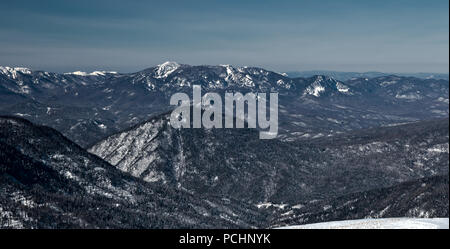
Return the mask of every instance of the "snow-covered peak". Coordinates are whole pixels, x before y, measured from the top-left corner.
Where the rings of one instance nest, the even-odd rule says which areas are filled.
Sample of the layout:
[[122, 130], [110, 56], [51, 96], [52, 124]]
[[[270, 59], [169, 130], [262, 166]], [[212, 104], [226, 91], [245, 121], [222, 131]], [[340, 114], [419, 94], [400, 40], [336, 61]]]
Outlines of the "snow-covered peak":
[[329, 94], [333, 94], [338, 93], [346, 95], [353, 95], [352, 91], [351, 91], [350, 87], [339, 81], [338, 81], [331, 77], [321, 76], [320, 75], [313, 77], [314, 81], [314, 82], [307, 87], [304, 92], [303, 95], [312, 95], [316, 97], [320, 97], [324, 93], [330, 90]]
[[320, 95], [320, 93], [325, 91], [325, 87], [321, 85], [322, 80], [323, 82], [323, 77], [321, 76], [317, 76], [314, 82], [309, 86], [305, 89], [304, 94], [305, 95], [309, 94], [310, 95], [314, 95], [312, 96], [319, 97]]
[[158, 65], [156, 71], [156, 78], [165, 78], [167, 77], [177, 69], [180, 67], [180, 64], [173, 62], [167, 61], [162, 64]]
[[17, 77], [17, 73], [19, 72], [23, 74], [30, 74], [33, 72], [29, 69], [24, 67], [6, 67], [0, 66], [0, 73], [1, 73], [9, 77], [11, 77], [14, 79], [18, 78]]
[[80, 71], [76, 71], [74, 72], [65, 73], [63, 74], [70, 75], [85, 76], [89, 75], [85, 72]]
[[63, 74], [69, 75], [86, 76], [105, 76], [107, 74], [117, 74], [117, 72], [113, 71], [96, 71], [89, 73], [80, 71], [76, 71], [74, 72], [65, 73]]

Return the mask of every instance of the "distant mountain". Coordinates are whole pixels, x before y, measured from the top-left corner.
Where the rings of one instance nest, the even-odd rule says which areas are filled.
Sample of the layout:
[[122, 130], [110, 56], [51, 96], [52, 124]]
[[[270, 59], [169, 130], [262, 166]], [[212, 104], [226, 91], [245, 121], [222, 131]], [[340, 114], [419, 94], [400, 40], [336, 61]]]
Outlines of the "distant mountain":
[[211, 66], [192, 66], [172, 62], [168, 62], [136, 73], [124, 74], [114, 72], [96, 71], [91, 73], [79, 72], [60, 74], [38, 71], [22, 68], [0, 67], [0, 114], [23, 117], [37, 123], [53, 127], [83, 147], [87, 147], [103, 138], [146, 120], [156, 115], [170, 110], [169, 101], [171, 94], [178, 92], [192, 93], [192, 84], [202, 85], [203, 94], [207, 91], [222, 94], [226, 91], [255, 92], [267, 92], [271, 91], [279, 93], [279, 140], [301, 140], [331, 135], [356, 129], [375, 127], [438, 118], [448, 117], [448, 104], [449, 84], [447, 80], [392, 76], [384, 76], [370, 79], [360, 78], [344, 81], [330, 77], [317, 75], [307, 78], [289, 78], [284, 75], [254, 67], [234, 67], [229, 65]]
[[104, 159], [119, 169], [149, 182], [157, 182], [197, 194], [218, 194], [255, 203], [293, 203], [303, 200], [321, 199], [335, 197], [355, 192], [390, 186], [401, 182], [424, 177], [448, 173], [448, 158], [449, 152], [448, 133], [449, 123], [448, 119], [414, 123], [406, 125], [361, 130], [325, 138], [300, 141], [260, 140], [257, 131], [250, 129], [174, 129], [169, 124], [169, 114], [164, 114], [106, 138], [92, 146], [89, 151]]
[[422, 79], [438, 79], [449, 80], [449, 74], [441, 73], [394, 73], [372, 72], [364, 72], [360, 73], [356, 72], [346, 72], [334, 71], [318, 70], [313, 71], [295, 71], [287, 72], [286, 75], [291, 78], [300, 77], [311, 77], [315, 75], [325, 75], [334, 78], [338, 80], [345, 81], [356, 78], [372, 78], [395, 75], [406, 77], [414, 77]]
[[336, 199], [317, 201], [290, 206], [286, 207], [282, 210], [274, 210], [280, 213], [272, 222], [272, 226], [277, 227], [289, 225], [297, 225], [322, 222], [374, 218], [386, 218], [409, 217], [423, 218], [440, 217], [449, 217], [449, 177], [447, 173], [446, 175], [434, 176], [406, 182], [392, 187], [379, 189], [342, 196]]
[[202, 228], [245, 228], [260, 227], [266, 224], [264, 213], [247, 203], [221, 197], [193, 195], [183, 190], [177, 190], [164, 185], [145, 182], [119, 170], [70, 141], [58, 132], [48, 127], [37, 126], [21, 118], [0, 117], [0, 228]]

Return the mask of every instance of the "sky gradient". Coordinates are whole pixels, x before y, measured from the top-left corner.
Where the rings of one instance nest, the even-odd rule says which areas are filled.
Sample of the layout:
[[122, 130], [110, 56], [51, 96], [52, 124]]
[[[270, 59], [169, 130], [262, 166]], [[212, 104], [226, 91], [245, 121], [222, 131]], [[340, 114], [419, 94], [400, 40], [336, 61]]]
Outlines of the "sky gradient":
[[405, 72], [433, 72], [448, 73], [449, 63], [449, 0], [443, 0], [353, 0], [293, 1], [235, 0], [219, 1], [212, 0], [168, 1], [121, 1], [115, 0], [87, 1], [83, 0], [71, 1], [50, 0], [32, 1], [0, 1], [0, 66], [25, 66], [37, 70], [60, 72], [76, 71], [111, 70], [122, 72], [134, 72], [169, 60], [192, 65], [223, 64], [258, 66], [281, 72], [313, 70]]

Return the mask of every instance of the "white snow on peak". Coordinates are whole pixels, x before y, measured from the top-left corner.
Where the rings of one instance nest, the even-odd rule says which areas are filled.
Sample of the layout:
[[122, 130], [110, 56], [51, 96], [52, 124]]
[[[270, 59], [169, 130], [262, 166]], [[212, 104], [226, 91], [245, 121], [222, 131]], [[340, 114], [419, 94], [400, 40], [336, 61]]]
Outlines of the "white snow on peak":
[[117, 72], [115, 71], [95, 71], [91, 73], [88, 75], [95, 76], [103, 76], [107, 74], [117, 74]]
[[76, 72], [65, 73], [63, 74], [71, 75], [86, 76], [88, 75], [88, 73], [80, 71], [74, 71]]
[[234, 67], [230, 65], [219, 65], [226, 68], [226, 74], [225, 81], [226, 81], [230, 83], [236, 83], [242, 86], [249, 87], [255, 87], [255, 83], [252, 77], [246, 73], [245, 69], [247, 69], [247, 67]]
[[318, 76], [316, 80], [309, 86], [305, 89], [304, 94], [305, 95], [307, 94], [312, 95], [316, 97], [319, 97], [321, 92], [323, 92], [325, 91], [325, 87], [324, 87], [320, 84], [323, 80], [323, 78], [322, 76]]
[[226, 64], [224, 64], [220, 66], [227, 68], [226, 69], [228, 74], [231, 74], [234, 69], [232, 65]]
[[178, 63], [174, 62], [167, 61], [162, 64], [158, 65], [156, 71], [156, 78], [165, 78], [167, 77], [181, 66]]
[[11, 77], [14, 79], [18, 78], [17, 77], [17, 73], [19, 72], [23, 74], [30, 74], [33, 72], [29, 69], [24, 67], [6, 67], [0, 66], [0, 73], [1, 73], [9, 77]]
[[86, 76], [105, 76], [107, 74], [117, 74], [117, 72], [113, 71], [96, 71], [89, 73], [80, 71], [76, 71], [74, 72], [65, 73], [63, 74], [69, 75]]
[[[306, 88], [303, 94], [304, 95], [312, 95], [316, 97], [320, 97], [321, 93], [325, 92], [326, 89], [324, 85], [322, 84], [324, 80], [323, 76], [317, 76], [314, 82]], [[353, 95], [353, 94], [348, 86], [330, 77], [330, 81], [334, 83], [336, 87], [337, 90], [341, 93], [349, 95]], [[327, 83], [324, 84], [327, 85]]]
[[235, 77], [235, 70], [233, 66], [229, 65], [221, 65], [226, 68], [227, 77], [225, 78], [230, 79], [231, 79]]

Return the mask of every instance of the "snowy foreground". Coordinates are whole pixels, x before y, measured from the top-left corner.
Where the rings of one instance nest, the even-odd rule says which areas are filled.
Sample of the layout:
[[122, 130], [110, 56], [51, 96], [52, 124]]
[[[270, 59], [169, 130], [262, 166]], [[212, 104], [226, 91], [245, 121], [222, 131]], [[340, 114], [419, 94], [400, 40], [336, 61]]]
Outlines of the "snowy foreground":
[[385, 218], [381, 219], [365, 219], [353, 220], [337, 221], [311, 224], [294, 226], [281, 227], [278, 229], [449, 229], [449, 218]]

